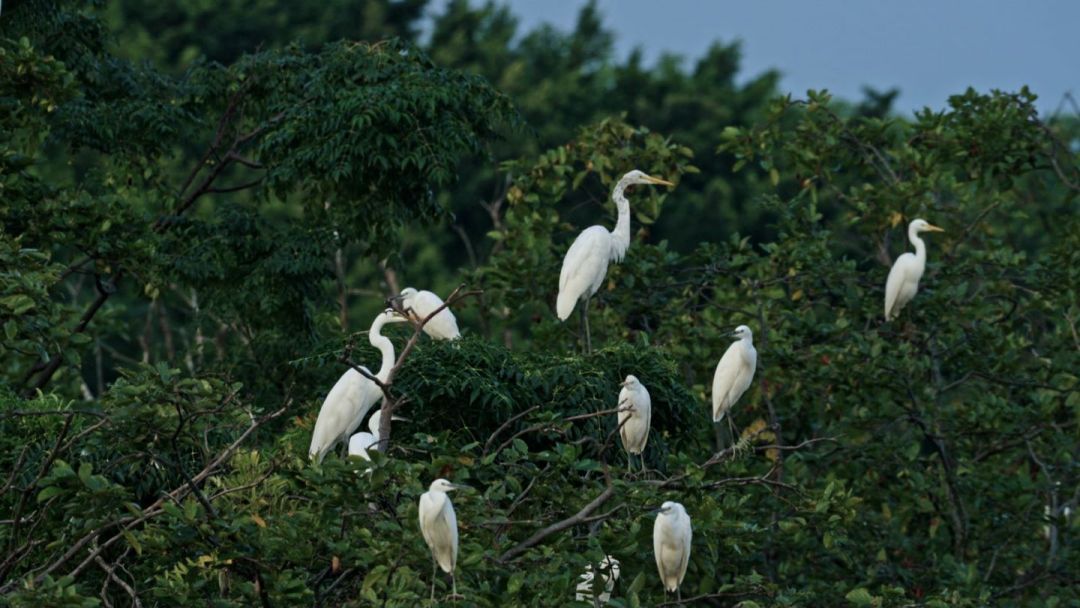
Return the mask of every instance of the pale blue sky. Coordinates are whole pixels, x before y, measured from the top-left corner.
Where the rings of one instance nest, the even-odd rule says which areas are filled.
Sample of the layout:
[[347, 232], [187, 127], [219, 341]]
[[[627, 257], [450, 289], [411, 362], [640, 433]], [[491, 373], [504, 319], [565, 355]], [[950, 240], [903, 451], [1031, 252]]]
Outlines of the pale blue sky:
[[[695, 59], [714, 41], [743, 41], [743, 80], [772, 67], [784, 74], [780, 86], [801, 96], [809, 88], [826, 88], [841, 97], [859, 100], [863, 84], [883, 90], [895, 85], [902, 90], [895, 109], [907, 112], [926, 106], [944, 108], [948, 95], [961, 92], [969, 85], [983, 91], [995, 88], [1012, 91], [1027, 83], [1040, 98], [1039, 109], [1045, 113], [1055, 110], [1066, 91], [1080, 97], [1080, 0], [737, 0], [601, 0], [597, 2], [607, 27], [614, 30], [620, 58], [639, 45], [650, 62], [665, 50]], [[572, 29], [583, 0], [503, 0], [521, 20], [520, 31], [526, 31], [544, 21], [563, 29]]]

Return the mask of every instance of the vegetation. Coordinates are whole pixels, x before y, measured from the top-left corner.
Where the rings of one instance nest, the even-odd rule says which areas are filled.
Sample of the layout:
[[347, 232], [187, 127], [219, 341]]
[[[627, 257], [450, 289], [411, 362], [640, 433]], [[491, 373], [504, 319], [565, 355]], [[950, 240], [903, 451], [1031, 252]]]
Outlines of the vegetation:
[[[694, 524], [694, 547], [682, 595], [694, 606], [1064, 606], [1079, 603], [1080, 540], [1080, 333], [1080, 123], [1076, 117], [1039, 117], [1032, 92], [960, 91], [940, 110], [903, 118], [889, 112], [892, 95], [874, 92], [856, 105], [813, 90], [802, 100], [778, 94], [772, 72], [736, 85], [739, 47], [718, 44], [690, 69], [673, 56], [646, 67], [638, 54], [619, 62], [596, 8], [587, 4], [573, 33], [543, 28], [520, 34], [508, 9], [453, 0], [434, 19], [429, 40], [419, 43], [423, 0], [299, 3], [22, 0], [5, 4], [0, 29], [0, 489], [0, 595], [12, 606], [215, 605], [426, 606], [431, 562], [416, 522], [418, 497], [435, 477], [473, 486], [453, 496], [461, 527], [460, 606], [570, 606], [580, 574], [610, 553], [622, 566], [610, 606], [664, 605], [651, 548], [653, 509], [668, 499], [685, 504]], [[476, 293], [453, 302], [465, 337], [456, 343], [433, 342], [402, 323], [386, 330], [403, 355], [389, 392], [410, 421], [394, 423], [388, 452], [375, 454], [372, 469], [333, 455], [313, 466], [305, 454], [319, 404], [349, 361], [376, 363], [363, 331], [387, 298], [408, 284], [448, 294], [461, 283]], [[678, 187], [634, 190], [631, 249], [590, 306], [594, 354], [579, 355], [577, 323], [558, 323], [553, 311], [560, 257], [581, 227], [615, 218], [609, 188], [632, 167], [676, 182]], [[760, 357], [754, 384], [732, 412], [742, 432], [734, 447], [714, 450], [707, 388], [730, 328], [751, 325]], [[908, 247], [903, 228], [917, 216], [947, 228], [931, 238], [922, 290], [896, 322], [881, 322], [887, 264]], [[626, 473], [613, 411], [621, 379], [632, 372], [648, 387], [654, 404], [646, 473]]]

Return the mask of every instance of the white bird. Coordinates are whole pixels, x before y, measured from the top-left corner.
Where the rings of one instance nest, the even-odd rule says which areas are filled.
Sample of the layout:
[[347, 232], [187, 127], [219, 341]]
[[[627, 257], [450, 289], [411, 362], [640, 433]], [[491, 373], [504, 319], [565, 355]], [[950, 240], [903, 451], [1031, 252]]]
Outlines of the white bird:
[[628, 375], [623, 383], [618, 399], [618, 410], [617, 417], [620, 435], [624, 448], [628, 453], [627, 467], [630, 471], [630, 455], [637, 455], [641, 456], [642, 470], [646, 469], [643, 454], [646, 446], [650, 429], [651, 417], [651, 397], [645, 386], [633, 375]]
[[[321, 463], [327, 453], [339, 442], [345, 442], [360, 425], [369, 409], [383, 397], [382, 389], [370, 379], [351, 367], [342, 375], [329, 392], [322, 405], [315, 424], [309, 449], [309, 457]], [[369, 331], [369, 343], [381, 352], [382, 358], [381, 367], [375, 377], [385, 383], [395, 361], [394, 344], [380, 333], [384, 324], [403, 322], [407, 320], [389, 308], [374, 319]]]
[[[373, 413], [369, 419], [368, 426], [370, 432], [361, 432], [353, 434], [349, 440], [348, 453], [351, 456], [358, 456], [365, 460], [371, 461], [368, 450], [379, 450], [378, 444], [380, 439], [379, 428], [382, 410], [380, 408]], [[404, 421], [407, 419], [396, 416], [391, 416], [391, 420]]]
[[[611, 555], [607, 555], [599, 564], [600, 577], [604, 585], [604, 591], [594, 598], [601, 604], [605, 604], [609, 601], [620, 572], [620, 562]], [[579, 577], [581, 581], [576, 588], [575, 601], [593, 602], [594, 597], [592, 585], [595, 576], [593, 572], [592, 564], [587, 564], [585, 572]]]
[[732, 433], [732, 442], [736, 439], [734, 424], [730, 415], [731, 408], [750, 386], [756, 369], [757, 352], [753, 344], [752, 330], [744, 325], [740, 325], [732, 332], [731, 336], [739, 339], [730, 345], [718, 363], [714, 375], [712, 390], [712, 412], [714, 425], [720, 423], [726, 416]]
[[570, 316], [579, 300], [583, 300], [582, 321], [587, 353], [591, 350], [587, 313], [589, 300], [599, 289], [605, 277], [609, 262], [622, 262], [630, 243], [630, 220], [629, 203], [623, 194], [626, 187], [635, 184], [653, 184], [673, 186], [671, 182], [650, 176], [639, 170], [634, 170], [625, 174], [614, 187], [612, 195], [618, 210], [618, 217], [615, 229], [611, 232], [599, 224], [583, 230], [567, 251], [561, 270], [556, 309], [558, 318], [563, 322]]
[[[445, 302], [433, 292], [425, 290], [419, 291], [411, 287], [406, 287], [397, 297], [401, 302], [401, 307], [405, 312], [410, 314], [417, 323], [421, 322], [441, 307]], [[423, 331], [435, 340], [453, 340], [461, 338], [456, 319], [450, 309], [446, 306], [423, 326]]]
[[682, 601], [680, 587], [686, 572], [691, 551], [692, 535], [691, 520], [684, 507], [679, 502], [667, 501], [660, 508], [654, 526], [653, 536], [654, 552], [659, 574], [666, 592], [676, 592], [678, 601]]
[[915, 248], [915, 253], [906, 252], [898, 257], [894, 263], [888, 275], [885, 292], [885, 300], [884, 311], [886, 321], [894, 319], [905, 305], [913, 299], [917, 292], [919, 282], [925, 270], [926, 262], [926, 247], [924, 241], [917, 235], [921, 232], [945, 232], [942, 228], [930, 224], [922, 219], [915, 219], [908, 225], [908, 238]]
[[419, 503], [419, 521], [422, 534], [426, 543], [432, 552], [433, 563], [431, 598], [434, 602], [435, 578], [438, 567], [450, 574], [453, 587], [453, 596], [457, 597], [456, 582], [454, 575], [458, 551], [458, 534], [456, 514], [447, 492], [465, 487], [440, 478], [431, 483], [428, 491], [421, 495]]

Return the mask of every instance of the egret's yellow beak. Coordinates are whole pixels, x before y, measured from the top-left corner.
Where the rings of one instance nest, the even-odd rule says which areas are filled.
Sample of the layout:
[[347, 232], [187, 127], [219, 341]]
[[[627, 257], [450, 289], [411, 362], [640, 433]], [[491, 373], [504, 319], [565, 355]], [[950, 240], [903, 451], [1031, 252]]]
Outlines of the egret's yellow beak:
[[650, 176], [645, 176], [645, 180], [652, 184], [669, 186], [673, 187], [674, 185], [673, 183], [662, 179]]
[[928, 224], [925, 228], [926, 231], [941, 232], [945, 232], [945, 230], [939, 227], [932, 225]]

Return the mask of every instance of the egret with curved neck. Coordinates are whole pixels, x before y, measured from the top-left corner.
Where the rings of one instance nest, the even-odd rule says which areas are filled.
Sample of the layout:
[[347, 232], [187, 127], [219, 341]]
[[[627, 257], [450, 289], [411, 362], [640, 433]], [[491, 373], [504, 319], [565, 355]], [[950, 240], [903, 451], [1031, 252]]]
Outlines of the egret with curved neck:
[[618, 209], [618, 217], [614, 231], [609, 231], [601, 225], [592, 226], [582, 231], [572, 244], [563, 261], [560, 278], [556, 309], [558, 318], [563, 322], [570, 316], [579, 300], [585, 300], [581, 310], [582, 326], [586, 352], [592, 352], [587, 312], [590, 299], [598, 291], [604, 280], [609, 263], [623, 261], [630, 244], [630, 214], [629, 203], [624, 193], [628, 186], [636, 184], [647, 184], [673, 186], [671, 182], [650, 176], [639, 170], [633, 170], [624, 175], [613, 188], [612, 197]]
[[925, 232], [944, 232], [944, 230], [921, 219], [915, 219], [908, 225], [908, 238], [915, 248], [915, 253], [907, 252], [899, 256], [894, 263], [888, 275], [885, 292], [885, 300], [884, 311], [886, 321], [895, 319], [903, 307], [914, 298], [918, 290], [919, 282], [925, 270], [926, 262], [926, 245], [918, 233]]
[[[349, 368], [339, 379], [332, 388], [323, 403], [316, 421], [309, 450], [309, 458], [321, 462], [327, 453], [339, 442], [346, 442], [350, 435], [357, 429], [372, 406], [383, 397], [382, 389], [373, 381], [355, 369]], [[394, 346], [390, 339], [381, 335], [383, 325], [404, 322], [408, 320], [391, 309], [387, 309], [374, 320], [369, 331], [369, 343], [380, 351], [382, 360], [378, 373], [373, 375], [381, 382], [385, 383], [395, 362]], [[370, 373], [365, 366], [364, 371]]]

